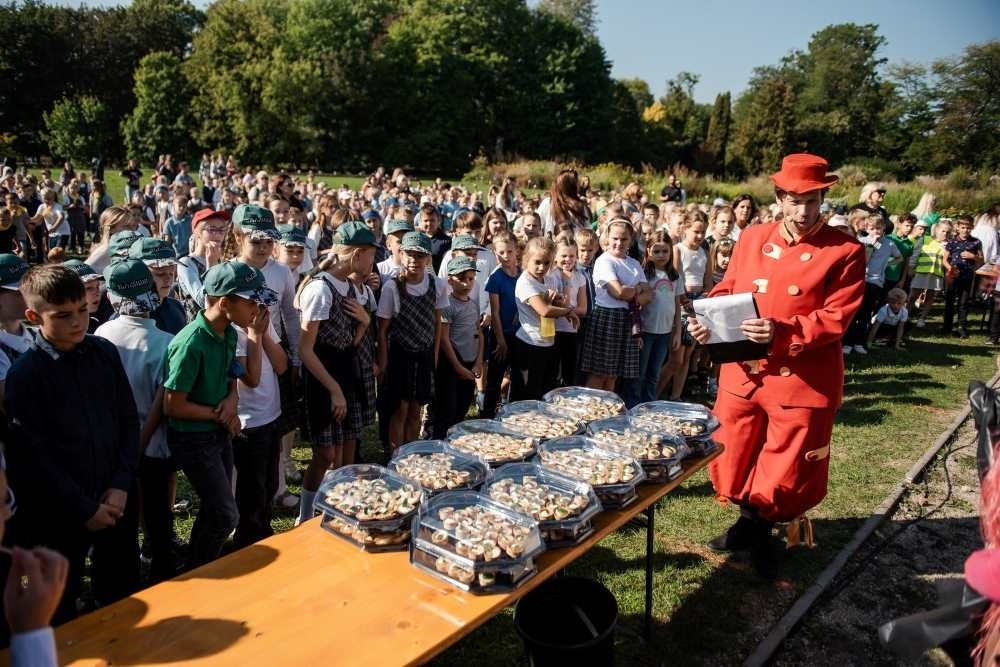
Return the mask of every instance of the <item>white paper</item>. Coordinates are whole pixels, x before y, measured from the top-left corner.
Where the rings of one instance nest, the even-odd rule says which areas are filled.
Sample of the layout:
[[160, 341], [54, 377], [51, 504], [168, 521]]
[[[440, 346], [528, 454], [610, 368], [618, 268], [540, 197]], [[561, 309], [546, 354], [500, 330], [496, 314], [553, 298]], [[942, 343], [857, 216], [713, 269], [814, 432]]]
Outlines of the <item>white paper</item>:
[[751, 293], [741, 293], [695, 300], [693, 306], [697, 318], [702, 325], [709, 329], [710, 337], [706, 344], [746, 341], [746, 335], [741, 331], [740, 326], [743, 321], [759, 317]]

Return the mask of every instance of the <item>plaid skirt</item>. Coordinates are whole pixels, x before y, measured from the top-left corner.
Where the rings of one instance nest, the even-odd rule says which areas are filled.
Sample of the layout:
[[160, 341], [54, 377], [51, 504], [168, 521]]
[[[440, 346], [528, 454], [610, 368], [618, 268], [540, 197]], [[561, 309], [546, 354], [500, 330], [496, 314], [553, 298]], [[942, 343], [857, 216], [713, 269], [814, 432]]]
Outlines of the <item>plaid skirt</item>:
[[584, 339], [581, 357], [581, 368], [582, 372], [634, 380], [639, 374], [639, 339], [631, 337], [631, 319], [628, 309], [616, 309], [597, 306], [589, 317]]

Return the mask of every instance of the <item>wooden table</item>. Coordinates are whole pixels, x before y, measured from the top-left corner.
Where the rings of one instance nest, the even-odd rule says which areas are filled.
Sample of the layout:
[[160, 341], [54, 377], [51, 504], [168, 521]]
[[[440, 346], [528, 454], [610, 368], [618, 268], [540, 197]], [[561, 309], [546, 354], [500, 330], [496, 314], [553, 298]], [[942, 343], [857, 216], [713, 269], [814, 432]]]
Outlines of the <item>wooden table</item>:
[[[320, 529], [317, 519], [296, 529], [272, 537], [191, 572], [86, 615], [55, 630], [61, 664], [74, 665], [290, 665], [325, 664], [390, 665], [423, 663], [453, 644], [538, 585], [567, 566], [608, 535], [643, 512], [647, 518], [646, 593], [646, 624], [651, 627], [653, 524], [655, 504], [721, 452], [721, 448], [706, 458], [685, 461], [683, 474], [667, 484], [639, 486], [639, 499], [623, 510], [602, 512], [593, 519], [595, 531], [580, 545], [545, 552], [537, 559], [539, 572], [511, 594], [470, 595], [409, 565], [407, 552], [368, 554]], [[4, 652], [0, 662], [10, 660]]]

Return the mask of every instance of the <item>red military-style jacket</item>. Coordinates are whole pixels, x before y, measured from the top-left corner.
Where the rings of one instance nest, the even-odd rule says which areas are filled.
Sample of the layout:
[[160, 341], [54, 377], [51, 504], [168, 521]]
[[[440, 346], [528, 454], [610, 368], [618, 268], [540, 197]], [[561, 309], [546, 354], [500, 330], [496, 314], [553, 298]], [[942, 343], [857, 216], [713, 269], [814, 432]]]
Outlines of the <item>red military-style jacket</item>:
[[775, 333], [767, 358], [759, 361], [722, 364], [719, 389], [747, 398], [761, 387], [787, 407], [838, 408], [842, 402], [844, 366], [841, 341], [863, 300], [866, 262], [862, 244], [843, 233], [825, 225], [795, 243], [781, 222], [749, 227], [742, 231], [723, 280], [711, 290], [711, 296], [752, 292], [761, 317], [775, 321]]

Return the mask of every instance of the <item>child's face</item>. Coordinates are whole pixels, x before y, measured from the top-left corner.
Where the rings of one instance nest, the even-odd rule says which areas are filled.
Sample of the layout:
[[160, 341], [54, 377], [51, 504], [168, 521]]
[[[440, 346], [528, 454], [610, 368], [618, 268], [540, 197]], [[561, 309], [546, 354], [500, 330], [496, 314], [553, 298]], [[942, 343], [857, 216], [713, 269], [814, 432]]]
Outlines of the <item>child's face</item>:
[[461, 273], [449, 275], [449, 283], [452, 289], [453, 294], [461, 298], [463, 298], [469, 295], [474, 285], [477, 272], [471, 269]]
[[275, 199], [270, 202], [269, 207], [274, 216], [276, 225], [286, 224], [289, 213], [289, 203], [280, 199]]
[[453, 256], [463, 256], [472, 259], [474, 261], [478, 259], [478, 249], [473, 248], [471, 249], [464, 249], [453, 251]]
[[176, 197], [173, 202], [175, 215], [184, 216], [187, 212], [187, 207], [188, 201], [186, 197]]
[[398, 265], [400, 263], [401, 241], [401, 236], [406, 232], [396, 232], [386, 237], [386, 245], [392, 257]]
[[577, 261], [577, 251], [575, 246], [565, 245], [559, 245], [556, 250], [555, 259], [556, 266], [566, 273], [571, 273], [575, 268]]
[[255, 241], [251, 240], [249, 234], [244, 237], [242, 259], [256, 268], [262, 268], [273, 255], [275, 243], [273, 239], [263, 239]]
[[683, 231], [683, 213], [676, 212], [672, 214], [668, 223], [668, 232], [674, 240], [678, 240], [682, 237]]
[[724, 255], [720, 253], [716, 257], [716, 264], [720, 269], [724, 271], [728, 268], [728, 264], [730, 263], [731, 255], [727, 254]]
[[895, 299], [889, 299], [888, 304], [893, 313], [898, 313], [904, 305], [906, 300], [901, 298]]
[[715, 238], [721, 238], [728, 237], [733, 228], [734, 222], [732, 214], [726, 213], [721, 213], [716, 217], [715, 224]]
[[623, 224], [616, 224], [608, 230], [607, 237], [607, 246], [606, 251], [619, 258], [625, 257], [632, 242], [631, 236]]
[[955, 226], [956, 234], [958, 238], [963, 240], [967, 239], [970, 235], [972, 227], [968, 222], [963, 221], [959, 221]]
[[908, 237], [912, 233], [913, 229], [913, 222], [908, 219], [898, 222], [896, 225], [895, 233], [896, 233], [898, 237], [903, 238]]
[[0, 317], [9, 320], [23, 318], [26, 305], [22, 294], [17, 290], [0, 289]]
[[[421, 231], [429, 236], [433, 236], [437, 232], [438, 224], [438, 220], [434, 214], [429, 212], [421, 212], [419, 218], [419, 223], [417, 226], [418, 231]], [[408, 220], [414, 220], [413, 215], [408, 211], [404, 211], [405, 215]]]
[[68, 301], [62, 304], [53, 304], [45, 303], [36, 310], [27, 309], [26, 314], [28, 319], [32, 324], [39, 326], [44, 337], [57, 349], [63, 351], [69, 351], [82, 342], [87, 332], [90, 319], [90, 314], [87, 298], [76, 301]]
[[150, 268], [151, 273], [157, 290], [157, 294], [161, 300], [167, 297], [173, 287], [176, 280], [176, 265], [169, 266]]
[[541, 231], [539, 221], [533, 216], [531, 216], [524, 219], [522, 223], [522, 231], [527, 239], [530, 239], [541, 235]]
[[246, 329], [257, 315], [261, 307], [255, 302], [245, 298], [235, 295], [228, 295], [221, 300], [221, 306], [231, 323]]
[[661, 269], [671, 261], [672, 257], [672, 247], [666, 243], [655, 243], [648, 247], [647, 254], [655, 266]]
[[352, 272], [361, 276], [367, 277], [372, 271], [375, 255], [375, 248], [371, 245], [357, 248], [352, 258]]
[[694, 222], [687, 227], [684, 232], [686, 244], [690, 247], [695, 247], [699, 245], [704, 241], [705, 235], [705, 225], [701, 222]]
[[869, 236], [875, 241], [879, 240], [883, 234], [883, 227], [881, 222], [873, 221], [869, 221], [866, 225], [866, 230]]
[[401, 265], [409, 277], [410, 275], [417, 281], [422, 280], [427, 262], [430, 258], [430, 254], [409, 250], [401, 250]]
[[503, 268], [509, 271], [516, 270], [517, 264], [517, 249], [515, 245], [507, 242], [502, 241], [494, 244], [493, 249], [499, 263]]
[[489, 232], [491, 236], [494, 236], [501, 231], [506, 230], [506, 222], [498, 217], [490, 218], [488, 225]]
[[524, 270], [539, 282], [543, 282], [545, 277], [548, 272], [551, 265], [551, 256], [547, 252], [538, 250], [526, 254], [524, 260]]
[[279, 251], [279, 261], [293, 271], [297, 270], [302, 263], [304, 258], [304, 247], [295, 245], [281, 245]]
[[591, 266], [596, 253], [597, 245], [592, 238], [577, 243], [577, 253], [578, 261], [585, 266]]
[[100, 306], [101, 297], [100, 280], [91, 280], [85, 283], [86, 295], [85, 299], [87, 303], [89, 313], [96, 313]]
[[935, 235], [936, 239], [940, 242], [946, 241], [952, 228], [948, 225], [939, 223], [935, 229]]

